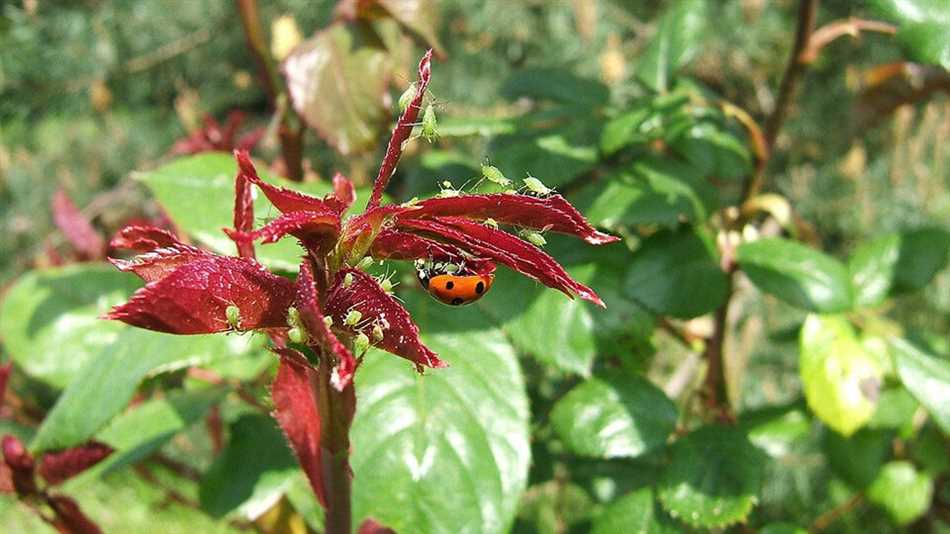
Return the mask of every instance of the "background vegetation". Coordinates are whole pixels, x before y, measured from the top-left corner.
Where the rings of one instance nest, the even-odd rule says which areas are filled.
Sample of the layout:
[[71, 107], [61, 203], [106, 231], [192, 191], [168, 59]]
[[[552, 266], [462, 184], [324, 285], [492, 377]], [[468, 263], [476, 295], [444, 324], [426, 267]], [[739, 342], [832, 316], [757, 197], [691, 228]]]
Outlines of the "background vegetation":
[[[422, 17], [400, 27], [386, 15], [347, 24], [373, 24], [385, 41], [385, 101], [344, 91], [340, 96], [359, 107], [362, 125], [333, 123], [304, 130], [300, 188], [318, 193], [336, 170], [365, 186], [374, 176], [400, 94], [413, 78], [421, 43], [441, 51], [430, 87], [439, 119], [439, 140], [411, 142], [389, 195], [398, 201], [433, 195], [445, 179], [462, 188], [489, 161], [514, 180], [531, 173], [573, 200], [592, 223], [624, 237], [626, 243], [587, 252], [551, 235], [547, 248], [608, 302], [603, 312], [501, 271], [493, 292], [471, 308], [447, 311], [423, 296], [406, 271], [398, 290], [432, 346], [459, 370], [416, 379], [406, 363], [368, 357], [357, 378], [360, 395], [354, 438], [355, 519], [371, 515], [399, 531], [601, 532], [707, 530], [950, 531], [950, 270], [950, 151], [949, 9], [941, 0], [899, 2], [822, 2], [813, 26], [872, 20], [884, 26], [828, 42], [811, 59], [787, 68], [804, 10], [818, 2], [752, 0], [644, 2], [620, 1], [446, 0], [431, 8], [437, 24]], [[157, 532], [320, 529], [321, 514], [268, 412], [267, 386], [275, 363], [259, 335], [167, 339], [94, 319], [138, 285], [80, 249], [55, 224], [51, 200], [61, 188], [104, 237], [131, 220], [168, 218], [196, 243], [225, 250], [235, 164], [225, 154], [182, 155], [181, 139], [200, 139], [208, 115], [223, 123], [234, 109], [246, 114], [238, 134], [262, 133], [253, 155], [273, 164], [274, 177], [295, 174], [280, 132], [300, 124], [289, 103], [269, 97], [234, 3], [225, 2], [4, 2], [0, 21], [0, 358], [15, 362], [0, 425], [38, 451], [68, 447], [94, 437], [119, 451], [63, 487], [105, 531]], [[259, 5], [269, 53], [282, 59], [291, 43], [330, 26], [338, 15], [332, 1], [283, 0]], [[12, 532], [49, 530], [22, 502], [1, 496], [0, 523]], [[417, 422], [408, 433], [385, 433], [387, 409], [411, 413]], [[436, 438], [456, 433], [475, 449], [468, 463]], [[277, 270], [293, 268], [294, 251], [276, 246], [264, 261]], [[432, 470], [417, 473], [427, 443], [439, 451]], [[344, 144], [342, 132], [371, 132], [363, 142]], [[353, 85], [371, 84], [374, 74], [357, 68]], [[373, 394], [396, 382], [405, 386], [388, 399]], [[301, 115], [344, 105], [328, 98]]]

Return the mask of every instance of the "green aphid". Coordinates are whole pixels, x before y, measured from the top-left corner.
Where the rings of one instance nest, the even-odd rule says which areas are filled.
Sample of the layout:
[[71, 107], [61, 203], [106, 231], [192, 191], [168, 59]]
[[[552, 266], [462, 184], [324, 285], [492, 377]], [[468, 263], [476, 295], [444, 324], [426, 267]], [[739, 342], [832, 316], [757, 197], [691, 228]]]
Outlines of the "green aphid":
[[551, 194], [553, 190], [549, 188], [538, 179], [530, 175], [528, 175], [523, 181], [525, 186], [529, 191], [538, 195], [546, 196]]
[[483, 220], [483, 224], [493, 229], [497, 230], [499, 229], [499, 225], [497, 221], [492, 218], [487, 218]]
[[494, 166], [490, 165], [482, 164], [481, 167], [482, 176], [489, 181], [504, 187], [510, 186], [512, 182], [503, 174], [501, 170]]
[[230, 328], [234, 330], [240, 330], [240, 309], [235, 305], [228, 305], [225, 311], [225, 314], [227, 322]]
[[415, 205], [419, 202], [419, 198], [418, 197], [414, 197], [409, 200], [405, 202], [400, 206], [405, 207], [411, 207]]
[[460, 271], [462, 266], [452, 263], [445, 263], [442, 267], [441, 271], [448, 274], [452, 274]]
[[377, 342], [382, 341], [384, 337], [383, 327], [378, 323], [373, 325], [372, 336], [374, 341]]
[[362, 317], [362, 313], [357, 310], [350, 310], [346, 316], [344, 320], [344, 324], [351, 327], [356, 325]]
[[428, 104], [424, 111], [422, 121], [422, 137], [431, 142], [438, 137], [437, 126], [437, 120], [434, 108], [432, 104]]
[[324, 316], [323, 321], [326, 327], [328, 328], [332, 327], [333, 323], [333, 318], [330, 316]]
[[293, 342], [299, 344], [303, 344], [307, 342], [307, 336], [302, 328], [298, 327], [295, 327], [288, 330], [288, 338]]
[[356, 337], [354, 341], [354, 348], [357, 353], [363, 353], [368, 349], [370, 345], [370, 341], [368, 337], [363, 333], [359, 333]]
[[344, 279], [343, 284], [344, 288], [348, 288], [352, 285], [354, 278], [352, 273], [346, 273], [344, 277]]
[[[365, 270], [372, 266], [374, 262], [374, 260], [371, 256], [367, 256], [362, 258], [358, 264], [357, 267], [363, 270]], [[345, 276], [351, 276], [351, 273], [349, 273]]]
[[385, 278], [380, 281], [380, 285], [384, 292], [388, 294], [392, 293], [393, 285], [392, 281], [388, 278]]
[[521, 234], [526, 240], [539, 247], [543, 247], [547, 244], [546, 240], [541, 233], [534, 231], [525, 231]]
[[398, 105], [401, 112], [405, 112], [415, 97], [417, 93], [417, 87], [415, 81], [409, 85], [409, 86], [399, 98], [398, 101]]

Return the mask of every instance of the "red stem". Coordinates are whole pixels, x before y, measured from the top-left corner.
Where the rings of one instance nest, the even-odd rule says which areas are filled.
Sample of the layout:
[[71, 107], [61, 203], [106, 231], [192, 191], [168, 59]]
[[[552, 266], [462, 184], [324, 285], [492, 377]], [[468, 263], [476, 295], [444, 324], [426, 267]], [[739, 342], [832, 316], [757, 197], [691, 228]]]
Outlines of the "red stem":
[[351, 490], [352, 474], [349, 464], [349, 431], [355, 404], [355, 395], [352, 383], [341, 392], [336, 390], [331, 383], [331, 360], [324, 355], [317, 369], [318, 382], [316, 394], [321, 421], [321, 444], [324, 481], [326, 489], [325, 534], [350, 534], [352, 530], [351, 503]]

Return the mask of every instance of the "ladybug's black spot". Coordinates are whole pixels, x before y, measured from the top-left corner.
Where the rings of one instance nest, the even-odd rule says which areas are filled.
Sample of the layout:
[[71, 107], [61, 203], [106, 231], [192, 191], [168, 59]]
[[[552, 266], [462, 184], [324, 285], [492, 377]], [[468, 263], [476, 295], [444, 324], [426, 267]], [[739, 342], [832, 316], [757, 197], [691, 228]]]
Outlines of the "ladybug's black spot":
[[445, 288], [448, 290], [452, 290], [454, 287], [454, 282], [452, 281], [448, 281], [447, 283], [446, 281]]
[[482, 294], [484, 291], [484, 282], [480, 281], [476, 284], [475, 288], [475, 292], [478, 294]]
[[464, 299], [463, 299], [459, 297], [455, 297], [451, 302], [452, 305], [460, 305], [464, 303]]

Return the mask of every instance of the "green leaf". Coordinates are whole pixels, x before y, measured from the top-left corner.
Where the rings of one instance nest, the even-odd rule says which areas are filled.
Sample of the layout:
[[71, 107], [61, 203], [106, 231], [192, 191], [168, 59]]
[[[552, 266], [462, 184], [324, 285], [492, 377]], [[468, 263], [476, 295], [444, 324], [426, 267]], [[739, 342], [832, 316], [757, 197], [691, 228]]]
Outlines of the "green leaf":
[[786, 406], [770, 406], [757, 411], [744, 413], [741, 418], [742, 428], [745, 429], [751, 442], [770, 456], [776, 458], [780, 458], [789, 454], [804, 440], [808, 438], [812, 431], [812, 420], [805, 412], [804, 407], [797, 403]]
[[656, 34], [640, 58], [636, 70], [636, 75], [639, 80], [653, 90], [659, 92], [665, 92], [670, 86], [670, 81], [675, 71], [689, 61], [696, 52], [703, 36], [705, 27], [706, 3], [701, 0], [679, 0], [661, 17]]
[[152, 399], [138, 405], [132, 410], [113, 419], [111, 423], [96, 435], [96, 439], [113, 447], [116, 451], [104, 461], [97, 465], [96, 469], [104, 473], [114, 471], [147, 457], [203, 416], [211, 407], [222, 399], [227, 390], [221, 386], [191, 391], [175, 391], [162, 398]]
[[945, 439], [935, 425], [928, 424], [920, 431], [911, 444], [911, 458], [928, 474], [935, 477], [939, 476], [950, 471], [950, 457], [947, 453]]
[[694, 431], [674, 444], [671, 462], [663, 474], [658, 486], [658, 496], [663, 506], [673, 517], [696, 527], [710, 528], [727, 526], [744, 520], [758, 501], [758, 496], [761, 486], [765, 455], [752, 444], [739, 428], [726, 426], [706, 426]]
[[657, 137], [659, 133], [660, 116], [650, 107], [642, 107], [624, 113], [610, 120], [603, 129], [600, 140], [601, 151], [608, 156], [629, 145], [645, 144]]
[[627, 295], [660, 314], [681, 318], [689, 318], [703, 315], [717, 308], [726, 298], [728, 291], [728, 277], [719, 266], [717, 253], [709, 238], [690, 229], [684, 229], [674, 232], [664, 231], [647, 238], [635, 253], [625, 285]]
[[438, 118], [438, 132], [441, 137], [458, 137], [477, 136], [487, 137], [515, 133], [516, 127], [512, 119], [493, 117], [462, 117], [450, 116], [445, 118]]
[[905, 388], [898, 386], [884, 388], [881, 392], [876, 411], [867, 426], [873, 429], [891, 429], [899, 431], [902, 435], [909, 436], [913, 431], [913, 418], [919, 407], [919, 403], [910, 394]]
[[702, 171], [704, 176], [714, 176], [720, 178], [738, 178], [752, 171], [752, 157], [746, 143], [726, 128], [708, 121], [702, 121], [692, 125], [673, 138], [670, 143], [673, 150], [681, 155], [689, 162]]
[[[237, 173], [237, 166], [232, 155], [221, 153], [205, 153], [175, 160], [152, 171], [135, 174], [135, 178], [145, 184], [156, 199], [164, 208], [179, 229], [218, 253], [229, 255], [236, 254], [235, 246], [221, 229], [233, 226], [234, 180]], [[269, 267], [294, 272], [299, 264], [300, 246], [292, 239], [285, 239], [276, 243], [257, 246], [258, 260]], [[271, 183], [317, 196], [321, 196], [333, 190], [327, 182], [299, 183], [269, 177], [260, 165], [259, 172], [262, 178]], [[258, 194], [255, 203], [256, 226], [261, 226], [266, 219], [276, 217], [279, 213], [262, 194]], [[367, 191], [358, 191], [358, 199], [352, 210], [362, 211], [369, 196]]]
[[202, 508], [211, 515], [219, 518], [232, 513], [248, 519], [255, 519], [269, 509], [288, 489], [299, 474], [299, 467], [280, 430], [271, 418], [262, 414], [251, 414], [242, 416], [230, 426], [230, 438], [227, 445], [217, 458], [201, 481], [199, 495]]
[[889, 234], [864, 243], [855, 250], [851, 257], [848, 265], [854, 293], [854, 306], [859, 307], [869, 307], [881, 304], [887, 296], [891, 288], [897, 268], [901, 241], [900, 236], [896, 234]]
[[675, 428], [678, 416], [676, 407], [661, 390], [643, 378], [616, 373], [589, 379], [574, 388], [556, 403], [550, 415], [552, 426], [570, 451], [579, 455], [600, 458], [636, 457], [665, 444], [666, 440]]
[[823, 316], [811, 314], [806, 319], [800, 332], [800, 353], [799, 366], [805, 397], [811, 409], [825, 424], [847, 437], [870, 420], [876, 409], [883, 373], [877, 358], [867, 352], [857, 339], [853, 328], [843, 316]]
[[317, 133], [343, 155], [361, 152], [375, 147], [388, 117], [388, 111], [383, 105], [391, 69], [389, 57], [379, 39], [360, 31], [356, 27], [340, 23], [334, 23], [320, 31], [313, 37], [298, 45], [284, 61], [282, 70], [294, 109]]
[[695, 167], [672, 159], [645, 156], [627, 168], [622, 169], [587, 187], [578, 204], [593, 224], [610, 229], [641, 224], [657, 224], [673, 228], [684, 221], [691, 222], [704, 221], [718, 206], [718, 193]]
[[929, 284], [936, 274], [946, 266], [950, 252], [950, 232], [934, 228], [926, 228], [901, 233], [901, 237], [899, 257], [894, 283], [894, 290], [899, 292], [919, 290]]
[[646, 487], [624, 495], [608, 505], [604, 510], [593, 522], [592, 534], [612, 534], [623, 532], [650, 534], [671, 534], [680, 532], [680, 528], [658, 507], [655, 501], [652, 488]]
[[930, 413], [936, 423], [946, 434], [950, 435], [950, 361], [930, 355], [903, 339], [895, 338], [891, 342], [897, 373], [906, 388]]
[[950, 69], [950, 34], [946, 31], [950, 21], [950, 10], [944, 0], [869, 0], [870, 7], [878, 15], [896, 22], [900, 25], [896, 38], [913, 61], [938, 65], [946, 69]]
[[240, 356], [253, 348], [246, 338], [217, 335], [179, 336], [126, 327], [112, 343], [106, 347], [79, 371], [42, 423], [30, 447], [34, 452], [69, 447], [89, 439], [116, 415], [122, 411], [133, 396], [140, 382], [147, 376], [195, 365], [221, 358]]
[[828, 464], [834, 472], [855, 489], [862, 490], [875, 479], [889, 455], [893, 438], [893, 431], [885, 430], [864, 428], [847, 437], [842, 436], [835, 432], [825, 432], [822, 442], [823, 451], [827, 459]]
[[99, 319], [113, 306], [121, 303], [142, 284], [135, 278], [117, 271], [110, 266], [86, 264], [42, 271], [34, 270], [22, 276], [4, 297], [0, 311], [0, 337], [14, 362], [30, 376], [58, 389], [65, 387], [80, 369], [105, 347], [114, 342], [121, 331], [128, 328], [121, 323]]
[[517, 356], [503, 336], [475, 307], [448, 310], [427, 297], [423, 302], [407, 294], [407, 303], [423, 334], [423, 341], [451, 365], [447, 369], [430, 370], [422, 377], [407, 362], [386, 353], [371, 351], [356, 376], [358, 408], [351, 434], [353, 453], [351, 462], [354, 473], [354, 525], [370, 516], [399, 532], [506, 532], [512, 523], [519, 496], [525, 487], [530, 453], [528, 441], [528, 404]]
[[875, 480], [868, 488], [866, 493], [868, 500], [885, 510], [895, 522], [901, 525], [907, 525], [924, 514], [929, 509], [933, 492], [933, 480], [929, 475], [917, 471], [911, 463], [906, 461], [893, 461], [885, 465]]
[[902, 25], [896, 35], [897, 40], [910, 58], [916, 62], [936, 65], [945, 69], [950, 69], [950, 34], [947, 29], [950, 22], [925, 22], [923, 23], [911, 23]]
[[852, 304], [850, 275], [844, 265], [827, 255], [796, 242], [780, 238], [770, 238], [745, 243], [739, 247], [737, 258], [742, 270], [759, 289], [799, 308], [822, 313], [832, 313], [848, 310]]
[[599, 81], [579, 77], [567, 70], [554, 68], [531, 68], [516, 70], [514, 75], [505, 81], [500, 91], [503, 96], [511, 100], [523, 97], [551, 100], [557, 102], [591, 108], [602, 106], [606, 103], [609, 97], [609, 89]]

